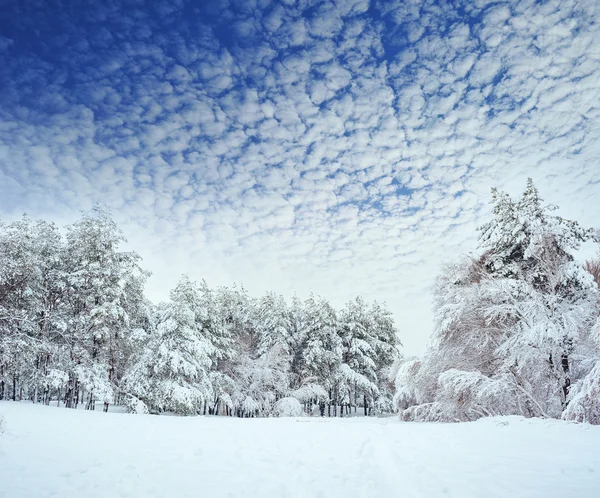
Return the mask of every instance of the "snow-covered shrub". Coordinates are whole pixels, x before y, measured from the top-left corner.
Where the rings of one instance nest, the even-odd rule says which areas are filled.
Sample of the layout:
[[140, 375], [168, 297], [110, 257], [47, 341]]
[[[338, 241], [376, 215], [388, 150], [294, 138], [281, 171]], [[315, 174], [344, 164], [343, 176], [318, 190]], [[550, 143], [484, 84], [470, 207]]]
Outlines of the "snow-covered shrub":
[[133, 396], [128, 396], [125, 403], [127, 409], [129, 413], [138, 414], [148, 414], [149, 412], [148, 408], [145, 403], [141, 400]]
[[575, 386], [572, 390], [570, 402], [562, 415], [563, 419], [600, 425], [600, 366], [597, 366], [585, 379]]
[[402, 411], [400, 416], [403, 421], [415, 421], [438, 422], [457, 422], [461, 420], [454, 406], [445, 404], [438, 402], [432, 402], [412, 406]]
[[389, 396], [379, 395], [375, 400], [373, 404], [373, 414], [378, 415], [389, 414], [394, 412], [394, 404], [393, 399]]
[[286, 397], [277, 401], [274, 407], [273, 414], [279, 417], [298, 417], [304, 414], [302, 406], [300, 402], [296, 398], [290, 397]]
[[295, 390], [290, 393], [290, 396], [295, 398], [301, 402], [308, 402], [312, 400], [326, 401], [329, 400], [329, 396], [326, 390], [321, 386], [317, 384], [312, 383], [308, 383]]
[[593, 347], [600, 345], [600, 318], [598, 318], [595, 325], [592, 330], [592, 342], [588, 346], [591, 355], [596, 350], [595, 364], [591, 369], [587, 375], [573, 385], [569, 394], [568, 405], [562, 416], [563, 419], [589, 423], [597, 425], [600, 425], [600, 351]]
[[394, 376], [391, 380], [395, 383], [396, 389], [394, 397], [394, 404], [397, 410], [401, 411], [415, 405], [425, 402], [421, 393], [421, 384], [418, 380], [419, 372], [421, 368], [421, 360], [414, 358], [407, 359], [403, 358], [395, 365], [394, 372]]

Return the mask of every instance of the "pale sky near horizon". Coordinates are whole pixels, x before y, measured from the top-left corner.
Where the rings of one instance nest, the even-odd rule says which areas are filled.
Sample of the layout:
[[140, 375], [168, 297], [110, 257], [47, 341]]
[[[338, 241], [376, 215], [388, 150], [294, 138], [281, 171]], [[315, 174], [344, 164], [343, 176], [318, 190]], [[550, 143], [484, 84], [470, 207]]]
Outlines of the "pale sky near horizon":
[[11, 220], [23, 213], [66, 224], [97, 202], [105, 203], [152, 274], [147, 293], [154, 301], [165, 299], [182, 272], [215, 286], [241, 283], [254, 295], [270, 290], [306, 298], [311, 291], [329, 298], [337, 307], [357, 295], [386, 302], [396, 319], [406, 354], [422, 354], [432, 327], [431, 286], [442, 262], [476, 249], [476, 227], [489, 218], [489, 188], [496, 186], [518, 196], [531, 175], [545, 200], [560, 206], [560, 214], [589, 226], [600, 226], [600, 1], [535, 1], [429, 0], [254, 1], [122, 0], [69, 2], [65, 0], [6, 0], [0, 13], [0, 219]]

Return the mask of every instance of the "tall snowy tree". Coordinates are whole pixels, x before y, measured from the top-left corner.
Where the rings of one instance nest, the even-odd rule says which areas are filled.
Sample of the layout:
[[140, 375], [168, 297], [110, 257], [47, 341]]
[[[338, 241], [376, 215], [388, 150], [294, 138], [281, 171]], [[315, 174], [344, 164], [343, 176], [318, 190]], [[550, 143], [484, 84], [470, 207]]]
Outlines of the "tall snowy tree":
[[367, 412], [367, 400], [373, 401], [379, 394], [377, 372], [378, 368], [375, 347], [376, 339], [374, 326], [366, 303], [360, 297], [347, 303], [340, 315], [339, 333], [342, 345], [342, 362], [339, 369], [339, 376], [338, 389], [342, 404], [358, 406], [358, 397], [362, 397], [365, 413]]
[[545, 205], [530, 179], [521, 200], [514, 201], [506, 194], [494, 191], [492, 199], [494, 218], [480, 229], [480, 243], [484, 252], [479, 259], [466, 259], [447, 268], [436, 286], [435, 309], [437, 321], [431, 346], [421, 362], [408, 364], [398, 370], [397, 401], [406, 409], [406, 401], [412, 399], [419, 403], [408, 408], [402, 415], [407, 419], [446, 420], [466, 420], [486, 415], [516, 413], [531, 416], [559, 417], [568, 403], [571, 382], [582, 373], [573, 369], [572, 359], [584, 356], [592, 320], [597, 290], [590, 275], [575, 260], [574, 254], [582, 242], [593, 238], [593, 231], [583, 229], [576, 223], [553, 215], [554, 207]]
[[302, 374], [304, 387], [314, 385], [312, 389], [313, 395], [311, 401], [319, 401], [321, 412], [323, 414], [326, 399], [337, 395], [337, 379], [340, 369], [342, 357], [342, 342], [337, 332], [337, 315], [333, 307], [324, 298], [312, 296], [304, 303], [306, 316], [305, 328], [303, 334], [305, 338], [305, 345], [302, 355]]
[[134, 399], [143, 401], [151, 412], [172, 412], [184, 414], [199, 413], [204, 403], [212, 398], [212, 387], [209, 374], [214, 348], [205, 335], [199, 313], [200, 295], [196, 284], [183, 276], [176, 287], [171, 291], [169, 302], [159, 307], [156, 328], [147, 339], [147, 343], [126, 378], [124, 384], [127, 391]]
[[0, 341], [0, 398], [5, 397], [8, 383], [12, 384], [11, 398], [22, 397], [22, 389], [32, 390], [26, 394], [36, 401], [47, 385], [46, 378], [54, 364], [60, 362], [57, 339], [62, 335], [64, 327], [60, 308], [64, 278], [61, 237], [56, 226], [42, 221], [34, 222], [23, 216], [21, 220], [0, 228], [0, 327], [3, 331]]
[[276, 346], [285, 354], [292, 355], [292, 345], [290, 316], [287, 305], [283, 296], [270, 292], [262, 297], [259, 302], [257, 312], [258, 339], [257, 350], [258, 354], [263, 354]]
[[94, 407], [94, 400], [104, 401], [106, 411], [108, 404], [114, 400], [116, 379], [115, 375], [123, 361], [121, 344], [134, 327], [132, 312], [139, 307], [143, 297], [143, 287], [148, 274], [139, 267], [140, 258], [137, 253], [120, 251], [119, 246], [126, 240], [106, 210], [96, 206], [92, 214], [87, 214], [68, 228], [66, 251], [67, 260], [65, 298], [67, 304], [66, 323], [70, 361], [68, 368], [69, 380], [65, 397], [68, 407], [75, 404], [80, 388], [85, 388], [88, 393], [88, 407]]

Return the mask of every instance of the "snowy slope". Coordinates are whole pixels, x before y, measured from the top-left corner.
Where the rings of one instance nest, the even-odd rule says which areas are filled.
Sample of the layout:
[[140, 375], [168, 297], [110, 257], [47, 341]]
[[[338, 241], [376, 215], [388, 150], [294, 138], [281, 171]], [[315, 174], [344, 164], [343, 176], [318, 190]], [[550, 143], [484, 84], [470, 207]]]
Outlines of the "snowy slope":
[[394, 419], [357, 418], [351, 419], [239, 419], [220, 417], [162, 417], [79, 411], [21, 403], [0, 402], [0, 412], [6, 420], [6, 430], [0, 437], [0, 497], [12, 498], [57, 496], [62, 498], [149, 497], [351, 497], [560, 498], [597, 498], [600, 494], [600, 428], [557, 421], [531, 420], [513, 417], [458, 424], [432, 424], [402, 423]]

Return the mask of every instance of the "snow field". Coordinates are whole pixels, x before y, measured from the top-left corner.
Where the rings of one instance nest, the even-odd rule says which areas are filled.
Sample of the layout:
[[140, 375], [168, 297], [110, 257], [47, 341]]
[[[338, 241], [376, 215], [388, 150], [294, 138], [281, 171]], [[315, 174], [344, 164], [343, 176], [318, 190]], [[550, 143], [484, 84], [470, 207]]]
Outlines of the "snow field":
[[223, 417], [174, 417], [78, 411], [23, 403], [0, 402], [0, 412], [6, 420], [6, 429], [0, 436], [0, 496], [4, 498], [209, 497], [306, 497], [501, 498], [598, 498], [600, 485], [600, 427], [558, 421], [504, 417], [459, 424], [403, 423], [394, 418], [363, 418], [333, 419], [323, 418], [243, 419]]

